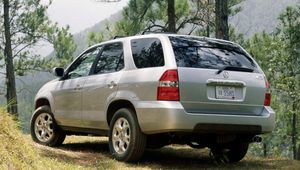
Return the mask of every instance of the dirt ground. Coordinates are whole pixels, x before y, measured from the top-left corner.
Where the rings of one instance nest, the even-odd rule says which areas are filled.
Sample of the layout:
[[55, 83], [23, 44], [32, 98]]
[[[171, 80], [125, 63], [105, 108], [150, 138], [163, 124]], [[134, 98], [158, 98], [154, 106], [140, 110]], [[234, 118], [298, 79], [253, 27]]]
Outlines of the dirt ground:
[[300, 169], [300, 162], [282, 158], [260, 158], [247, 155], [245, 159], [238, 163], [232, 164], [228, 164], [216, 163], [211, 157], [208, 149], [193, 149], [188, 146], [181, 146], [177, 145], [167, 146], [158, 150], [147, 150], [141, 160], [136, 163], [127, 163], [119, 162], [113, 159], [110, 154], [109, 151], [107, 138], [93, 137], [79, 137], [71, 136], [67, 137], [63, 145], [57, 148], [52, 148], [34, 144], [38, 148], [40, 155], [54, 159], [58, 161], [75, 165], [89, 169]]

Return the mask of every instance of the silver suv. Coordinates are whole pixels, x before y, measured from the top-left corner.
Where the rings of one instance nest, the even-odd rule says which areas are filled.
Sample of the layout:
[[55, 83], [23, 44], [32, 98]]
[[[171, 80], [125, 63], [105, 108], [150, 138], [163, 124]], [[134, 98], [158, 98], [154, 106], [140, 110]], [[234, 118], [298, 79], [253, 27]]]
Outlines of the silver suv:
[[209, 147], [214, 155], [225, 155], [230, 162], [241, 161], [247, 152], [249, 143], [262, 140], [258, 135], [271, 132], [274, 128], [275, 114], [270, 105], [270, 98], [269, 85], [263, 72], [256, 62], [245, 50], [235, 43], [216, 39], [193, 36], [166, 34], [149, 34], [115, 39], [90, 47], [77, 57], [66, 69], [60, 68], [54, 68], [55, 75], [59, 78], [49, 82], [40, 89], [35, 98], [35, 110], [31, 122], [31, 134], [34, 141], [38, 143], [50, 146], [56, 146], [62, 144], [67, 135], [85, 135], [90, 134], [108, 136], [110, 152], [115, 159], [123, 161], [137, 161], [142, 155], [146, 148], [160, 148], [169, 144], [187, 144], [194, 148], [200, 148]]

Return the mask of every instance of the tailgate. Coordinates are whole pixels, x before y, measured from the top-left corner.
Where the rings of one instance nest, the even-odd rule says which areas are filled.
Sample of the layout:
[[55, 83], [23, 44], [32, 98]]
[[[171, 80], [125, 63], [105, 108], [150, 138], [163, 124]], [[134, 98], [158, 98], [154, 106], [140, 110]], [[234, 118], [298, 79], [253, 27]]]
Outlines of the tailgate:
[[260, 73], [254, 73], [231, 71], [224, 71], [220, 74], [216, 74], [217, 70], [213, 69], [190, 68], [184, 67], [178, 67], [180, 95], [180, 101], [187, 112], [192, 113], [226, 114], [243, 115], [261, 115], [263, 108], [266, 89], [265, 84], [264, 75]]

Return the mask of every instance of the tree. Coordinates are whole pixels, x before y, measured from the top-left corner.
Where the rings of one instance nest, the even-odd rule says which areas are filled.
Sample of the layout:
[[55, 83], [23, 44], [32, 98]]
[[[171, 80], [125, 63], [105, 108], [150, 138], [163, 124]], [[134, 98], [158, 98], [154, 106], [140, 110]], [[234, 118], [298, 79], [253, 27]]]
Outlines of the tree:
[[73, 38], [73, 36], [69, 31], [69, 26], [68, 26], [64, 28], [59, 28], [56, 23], [54, 25], [48, 28], [47, 33], [48, 42], [52, 44], [54, 49], [54, 56], [48, 60], [48, 64], [43, 64], [41, 65], [45, 68], [51, 68], [55, 66], [64, 67], [71, 62], [74, 58], [74, 53], [77, 47]]
[[228, 19], [229, 13], [228, 4], [228, 0], [216, 0], [215, 3], [215, 22], [216, 28], [215, 32], [216, 34], [216, 38], [222, 39], [229, 40], [229, 30]]
[[278, 59], [279, 61], [277, 67], [282, 70], [279, 70], [278, 83], [277, 87], [279, 91], [280, 90], [282, 98], [286, 99], [288, 105], [289, 111], [289, 115], [291, 119], [291, 133], [290, 133], [292, 141], [293, 154], [293, 158], [296, 159], [300, 153], [297, 153], [297, 145], [298, 137], [297, 128], [297, 124], [300, 106], [300, 93], [299, 95], [300, 87], [300, 60], [299, 55], [300, 55], [299, 51], [300, 47], [300, 6], [298, 6], [294, 8], [292, 7], [288, 7], [285, 12], [281, 14], [279, 18], [280, 20], [280, 24], [278, 29], [282, 40], [286, 42], [285, 48], [287, 55], [282, 58]]
[[[40, 56], [33, 53], [34, 46], [42, 40], [49, 42], [51, 42], [51, 37], [49, 37], [49, 30], [53, 29], [56, 25], [51, 23], [46, 14], [46, 10], [50, 4], [42, 5], [39, 0], [26, 0], [22, 1], [16, 0], [1, 0], [0, 3], [1, 10], [0, 11], [0, 29], [4, 34], [0, 34], [1, 37], [0, 42], [0, 58], [5, 60], [3, 67], [7, 68], [5, 74], [6, 78], [6, 96], [8, 105], [7, 110], [8, 112], [17, 116], [18, 110], [17, 103], [17, 95], [15, 79], [15, 73], [22, 76], [29, 69], [33, 69], [33, 66], [37, 66], [41, 67], [41, 64], [47, 64], [46, 59], [41, 59]], [[55, 33], [63, 32], [65, 37], [66, 30], [55, 29]]]
[[12, 44], [11, 43], [11, 35], [10, 16], [10, 7], [9, 0], [3, 0], [3, 9], [4, 13], [3, 15], [4, 21], [5, 43], [4, 52], [6, 68], [6, 79], [7, 91], [6, 95], [7, 99], [7, 103], [11, 103], [8, 106], [7, 110], [8, 112], [13, 114], [17, 114], [17, 98], [15, 80], [14, 70], [13, 63]]
[[272, 97], [272, 107], [276, 112], [276, 126], [272, 134], [268, 134], [263, 136], [262, 144], [253, 144], [252, 151], [257, 155], [264, 155], [262, 156], [275, 155], [288, 156], [287, 148], [285, 146], [288, 141], [282, 140], [286, 135], [286, 123], [285, 119], [286, 112], [285, 107], [286, 107], [279, 97], [280, 93], [276, 90], [277, 78], [278, 73], [276, 68], [278, 59], [283, 58], [286, 54], [284, 49], [285, 43], [278, 35], [271, 35], [265, 32], [261, 32], [263, 33], [256, 34], [246, 41], [243, 45], [247, 50], [256, 60], [260, 66], [264, 71], [268, 80], [271, 85]]
[[282, 155], [289, 155], [290, 150], [294, 159], [299, 159], [300, 151], [299, 142], [299, 135], [298, 131], [299, 127], [300, 93], [299, 95], [300, 87], [300, 60], [299, 56], [300, 42], [300, 26], [299, 22], [300, 14], [300, 5], [296, 7], [289, 7], [279, 16], [279, 24], [277, 28], [277, 32], [273, 35], [269, 35], [265, 33], [260, 34], [253, 37], [248, 41], [246, 47], [251, 54], [255, 57], [267, 75], [270, 79], [271, 84], [273, 108], [276, 109], [277, 115], [276, 124], [276, 128], [273, 134], [270, 135], [265, 139], [270, 142], [265, 142], [265, 144], [272, 145], [276, 148], [280, 149]]
[[140, 33], [149, 31], [156, 32], [170, 32], [177, 33], [186, 28], [187, 25], [190, 25], [190, 29], [187, 31], [189, 35], [197, 28], [202, 26], [204, 23], [204, 18], [205, 16], [201, 8], [197, 8], [198, 1], [178, 0], [171, 1], [147, 0], [148, 1], [140, 0], [130, 0], [128, 7], [124, 8], [123, 13], [123, 19], [117, 23], [114, 32], [118, 33], [122, 35], [134, 35]]

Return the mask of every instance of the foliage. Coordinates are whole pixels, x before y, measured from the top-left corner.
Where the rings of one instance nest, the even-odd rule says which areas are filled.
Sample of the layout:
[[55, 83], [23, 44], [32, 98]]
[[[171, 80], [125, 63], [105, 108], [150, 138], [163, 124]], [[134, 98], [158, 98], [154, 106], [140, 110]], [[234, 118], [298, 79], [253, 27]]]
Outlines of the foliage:
[[276, 87], [280, 94], [280, 98], [286, 103], [286, 115], [289, 120], [290, 118], [290, 124], [291, 130], [289, 134], [287, 134], [291, 137], [292, 143], [293, 155], [294, 159], [300, 159], [300, 149], [297, 150], [300, 146], [297, 142], [300, 135], [297, 132], [298, 127], [297, 126], [299, 121], [300, 107], [300, 92], [300, 57], [299, 59], [300, 51], [299, 53], [300, 45], [300, 1], [297, 7], [288, 7], [285, 12], [281, 14], [279, 18], [280, 22], [278, 29], [279, 35], [285, 43], [284, 50], [288, 53], [278, 60], [276, 68], [279, 73], [278, 75]]
[[243, 1], [245, 0], [229, 0], [228, 2], [229, 12], [229, 16], [233, 16], [240, 12], [242, 10], [241, 6], [237, 5], [239, 4]]
[[[46, 14], [47, 5], [41, 5], [38, 0], [32, 0], [22, 1], [15, 0], [9, 1], [10, 9], [10, 23], [11, 37], [13, 53], [13, 57], [16, 62], [24, 62], [26, 58], [26, 61], [31, 63], [38, 55], [30, 55], [32, 54], [30, 50], [36, 44], [38, 40], [44, 38], [44, 34], [47, 27], [49, 23], [48, 18]], [[5, 35], [1, 34], [0, 45], [2, 47], [1, 52], [2, 54], [4, 51], [4, 36]], [[1, 32], [4, 32], [4, 27], [3, 22], [0, 22], [0, 26]], [[3, 20], [3, 14], [0, 10], [1, 19]], [[0, 1], [0, 6], [4, 5]], [[22, 68], [19, 69], [22, 70]]]
[[297, 148], [299, 138], [299, 134], [297, 132], [299, 128], [299, 124], [300, 94], [299, 95], [300, 87], [300, 60], [299, 56], [300, 38], [300, 6], [295, 7], [288, 7], [279, 17], [279, 23], [276, 34], [270, 35], [264, 32], [263, 33], [254, 35], [245, 45], [247, 49], [256, 59], [262, 67], [273, 86], [271, 86], [273, 97], [272, 102], [273, 102], [272, 106], [277, 112], [276, 124], [277, 126], [273, 134], [266, 136], [265, 139], [269, 149], [269, 153], [279, 154], [285, 156], [293, 154], [294, 159], [298, 153]]
[[[111, 38], [117, 35], [124, 36], [140, 34], [144, 32], [167, 32], [168, 28], [168, 17], [167, 12], [168, 0], [161, 1], [155, 0], [130, 0], [128, 6], [123, 9], [123, 18], [114, 25], [112, 26], [107, 26], [106, 29], [109, 33], [108, 37], [102, 32], [98, 33], [89, 33], [88, 43], [90, 45], [101, 42], [106, 39]], [[175, 0], [175, 11], [176, 33], [191, 34], [207, 36], [209, 37], [214, 30], [215, 23], [214, 22], [214, 0]], [[230, 16], [234, 15], [240, 11], [241, 7], [236, 5], [244, 0], [229, 0]]]
[[[43, 5], [40, 0], [25, 0], [27, 1], [11, 0], [10, 3], [10, 16], [11, 36], [14, 62], [15, 68], [14, 68], [17, 75], [23, 76], [26, 72], [34, 70], [43, 70], [49, 67], [49, 60], [45, 59], [45, 56], [41, 56], [36, 54], [34, 49], [36, 45], [42, 41], [45, 41], [53, 44], [58, 62], [63, 62], [59, 65], [63, 65], [67, 62], [64, 60], [70, 61], [75, 50], [76, 46], [72, 36], [69, 32], [69, 27], [59, 28], [56, 23], [51, 22], [46, 14], [46, 11], [51, 3], [49, 4]], [[4, 35], [0, 33], [0, 62], [3, 58], [4, 54]], [[3, 19], [2, 6], [2, 2], [0, 2], [0, 13], [1, 17], [0, 28], [1, 32], [4, 32]]]
[[90, 32], [88, 35], [88, 46], [91, 46], [95, 44], [103, 42], [105, 38], [104, 39], [104, 35], [101, 31], [100, 33]]
[[65, 28], [59, 28], [56, 22], [56, 24], [48, 28], [47, 33], [48, 41], [52, 44], [53, 44], [55, 54], [54, 55], [55, 57], [50, 59], [51, 62], [46, 65], [42, 65], [47, 68], [52, 68], [53, 66], [60, 67], [64, 67], [72, 61], [74, 56], [73, 56], [75, 51], [77, 47], [73, 38], [73, 36], [69, 31], [69, 25]]
[[[49, 19], [46, 13], [46, 11], [51, 3], [49, 0], [49, 4], [42, 4], [40, 0], [26, 0], [22, 1], [18, 0], [14, 0], [10, 1], [6, 0], [7, 1], [0, 1], [0, 30], [3, 34], [0, 34], [0, 69], [6, 66], [6, 72], [2, 74], [6, 75], [6, 89], [7, 93], [6, 97], [8, 102], [15, 101], [14, 105], [8, 106], [8, 110], [10, 113], [17, 114], [17, 99], [15, 79], [15, 73], [19, 76], [23, 76], [30, 71], [46, 71], [58, 62], [60, 66], [64, 66], [69, 63], [76, 48], [72, 35], [68, 32], [70, 28], [58, 28], [57, 23], [53, 24]], [[52, 58], [50, 59], [43, 56], [42, 57], [35, 52], [38, 44], [45, 41], [53, 44], [56, 54], [56, 58]], [[3, 32], [5, 32], [5, 37], [3, 33]], [[5, 56], [4, 51], [6, 51]]]

